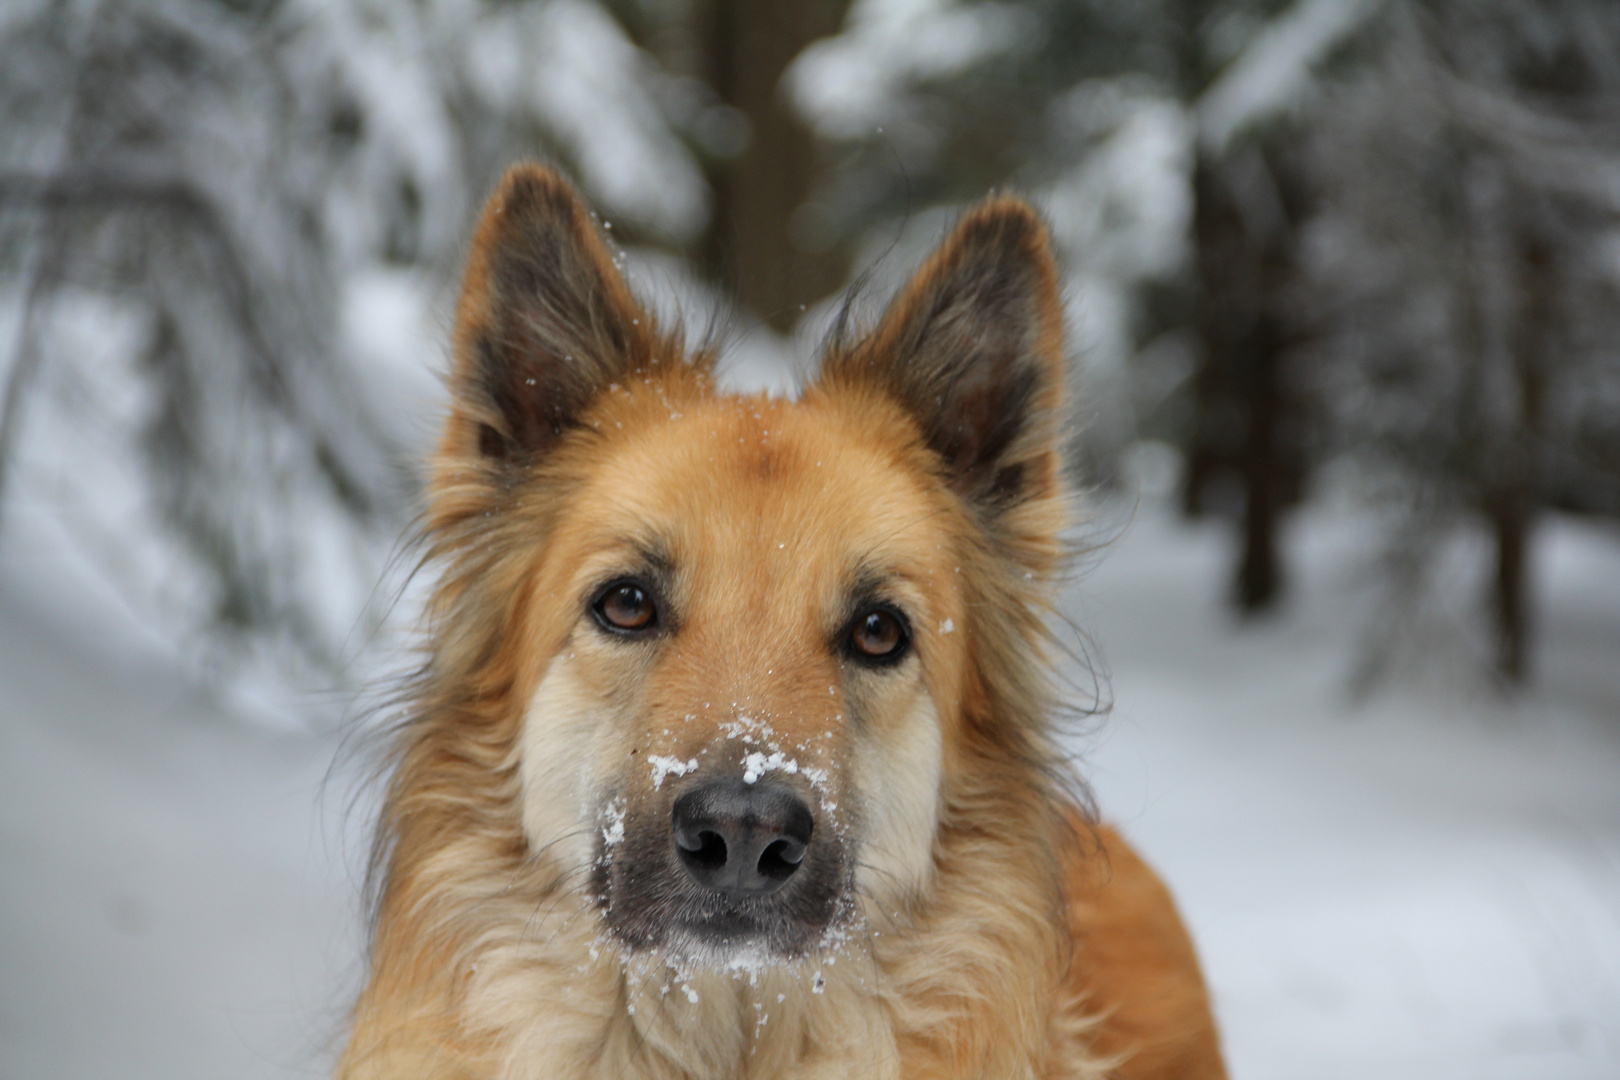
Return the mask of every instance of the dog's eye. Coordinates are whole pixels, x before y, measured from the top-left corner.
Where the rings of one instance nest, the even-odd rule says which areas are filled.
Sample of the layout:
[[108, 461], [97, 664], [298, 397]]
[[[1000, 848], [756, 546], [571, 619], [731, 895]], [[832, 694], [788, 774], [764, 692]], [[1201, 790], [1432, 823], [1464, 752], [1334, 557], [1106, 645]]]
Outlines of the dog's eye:
[[897, 662], [905, 653], [909, 640], [907, 629], [901, 617], [896, 613], [884, 608], [873, 608], [858, 616], [850, 632], [849, 641], [851, 656], [869, 663], [887, 664]]
[[634, 581], [620, 581], [607, 586], [598, 596], [591, 608], [600, 625], [609, 631], [624, 634], [639, 633], [654, 629], [657, 619], [657, 609], [650, 593], [645, 587]]

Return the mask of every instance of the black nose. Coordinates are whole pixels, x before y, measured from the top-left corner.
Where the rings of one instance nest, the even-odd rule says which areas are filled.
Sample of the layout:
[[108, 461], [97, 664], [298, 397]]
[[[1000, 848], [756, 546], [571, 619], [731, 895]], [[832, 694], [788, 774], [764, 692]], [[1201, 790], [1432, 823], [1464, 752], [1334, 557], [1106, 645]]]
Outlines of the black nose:
[[779, 890], [800, 867], [810, 841], [815, 821], [807, 804], [785, 786], [765, 781], [749, 784], [740, 779], [711, 780], [682, 794], [673, 805], [672, 824], [678, 858], [692, 878], [706, 888], [737, 898], [764, 896]]

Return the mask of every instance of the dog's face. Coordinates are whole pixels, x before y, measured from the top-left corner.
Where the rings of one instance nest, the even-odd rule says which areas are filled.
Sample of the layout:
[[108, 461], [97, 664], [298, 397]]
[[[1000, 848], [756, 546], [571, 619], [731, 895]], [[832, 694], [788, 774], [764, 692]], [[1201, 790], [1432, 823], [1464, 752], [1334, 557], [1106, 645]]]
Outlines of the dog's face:
[[522, 715], [516, 750], [523, 833], [533, 857], [557, 860], [621, 947], [719, 966], [793, 959], [837, 941], [870, 903], [892, 912], [928, 892], [942, 799], [974, 689], [973, 598], [964, 590], [963, 565], [991, 559], [1016, 572], [1021, 512], [1055, 499], [1056, 297], [1040, 225], [1018, 204], [994, 204], [967, 221], [866, 341], [829, 356], [822, 379], [795, 402], [720, 395], [634, 305], [576, 199], [552, 174], [530, 169], [510, 175], [479, 228], [458, 327], [457, 408], [440, 454], [439, 502], [478, 484], [498, 489], [505, 543], [512, 547], [514, 627], [496, 647], [516, 650]]
[[616, 937], [640, 949], [676, 948], [687, 955], [800, 954], [853, 913], [853, 891], [898, 899], [927, 885], [941, 776], [942, 730], [959, 697], [964, 619], [948, 525], [957, 517], [936, 483], [904, 466], [891, 443], [860, 426], [825, 395], [800, 404], [720, 397], [681, 408], [677, 417], [644, 387], [609, 395], [592, 417], [614, 432], [564, 513], [535, 584], [538, 602], [560, 605], [567, 624], [529, 706], [523, 737], [524, 820], [530, 839], [591, 870], [605, 921]]

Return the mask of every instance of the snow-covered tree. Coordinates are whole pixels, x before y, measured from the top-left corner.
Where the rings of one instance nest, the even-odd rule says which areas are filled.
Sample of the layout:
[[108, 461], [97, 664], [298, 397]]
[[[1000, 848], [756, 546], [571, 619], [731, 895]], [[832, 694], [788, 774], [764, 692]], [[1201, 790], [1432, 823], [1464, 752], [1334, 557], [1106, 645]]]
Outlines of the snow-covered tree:
[[[1367, 28], [1351, 61], [1329, 85], [1306, 144], [1318, 210], [1304, 232], [1302, 288], [1308, 340], [1301, 360], [1314, 382], [1334, 452], [1353, 457], [1397, 511], [1389, 559], [1390, 613], [1406, 611], [1428, 591], [1422, 585], [1446, 532], [1469, 520], [1486, 523], [1496, 552], [1490, 591], [1499, 671], [1513, 680], [1526, 676], [1530, 663], [1531, 549], [1536, 516], [1548, 506], [1613, 515], [1620, 506], [1620, 314], [1620, 8], [1603, 0], [1398, 0]], [[1389, 656], [1402, 639], [1383, 631], [1375, 658]]]
[[5, 6], [0, 28], [0, 290], [10, 334], [0, 365], [0, 528], [20, 512], [53, 517], [173, 644], [205, 665], [269, 666], [329, 680], [380, 609], [366, 599], [410, 512], [426, 422], [405, 410], [401, 383], [428, 397], [438, 327], [426, 315], [444, 295], [474, 206], [505, 162], [535, 152], [564, 163], [628, 241], [678, 246], [699, 237], [707, 220], [710, 191], [688, 144], [689, 96], [592, 0], [508, 4], [487, 0], [265, 0], [47, 0]]
[[1274, 3], [1077, 0], [986, 2], [864, 0], [853, 5], [844, 33], [808, 48], [789, 73], [788, 88], [829, 147], [825, 179], [799, 216], [821, 244], [849, 244], [859, 252], [855, 261], [902, 264], [938, 232], [941, 218], [993, 187], [1010, 186], [1033, 199], [1047, 211], [1069, 275], [1066, 290], [1084, 384], [1079, 401], [1084, 471], [1095, 480], [1111, 479], [1115, 452], [1141, 431], [1164, 439], [1183, 426], [1172, 401], [1192, 369], [1190, 297], [1194, 289], [1191, 234], [1196, 97]]
[[[1047, 205], [1071, 272], [1072, 318], [1104, 436], [1087, 456], [1106, 475], [1106, 445], [1145, 435], [1182, 444], [1186, 506], [1229, 511], [1242, 521], [1234, 598], [1249, 611], [1273, 602], [1285, 582], [1279, 527], [1284, 508], [1307, 495], [1311, 473], [1333, 460], [1349, 460], [1399, 507], [1383, 575], [1394, 611], [1426, 594], [1417, 584], [1438, 531], [1465, 518], [1487, 522], [1498, 554], [1492, 589], [1501, 670], [1515, 676], [1527, 668], [1528, 554], [1537, 506], [1612, 512], [1616, 497], [1615, 342], [1616, 26], [1620, 8], [1606, 0], [1149, 0], [1133, 4], [1095, 0], [867, 0], [854, 4], [844, 32], [807, 50], [790, 70], [788, 87], [829, 146], [826, 178], [800, 215], [821, 241], [864, 248], [858, 263], [938, 227], [932, 207], [957, 205], [994, 185], [1011, 182]], [[1388, 647], [1400, 639], [1383, 628], [1371, 637]]]
[[1143, 436], [1183, 446], [1187, 506], [1230, 510], [1243, 520], [1236, 598], [1263, 607], [1285, 582], [1277, 523], [1322, 463], [1349, 458], [1401, 507], [1388, 580], [1411, 598], [1435, 533], [1466, 517], [1489, 522], [1499, 553], [1495, 592], [1505, 671], [1525, 667], [1528, 549], [1538, 506], [1620, 514], [1620, 379], [1616, 375], [1617, 6], [1599, 0], [1196, 0], [409, 0], [23, 0], [0, 9], [0, 544], [27, 519], [88, 553], [182, 650], [212, 663], [332, 674], [382, 610], [366, 597], [408, 519], [438, 391], [432, 378], [463, 235], [477, 203], [505, 162], [537, 153], [567, 166], [631, 252], [658, 247], [731, 291], [734, 317], [805, 329], [834, 305], [852, 266], [878, 299], [965, 202], [1007, 184], [1043, 205], [1061, 250], [1083, 384], [1077, 399], [1087, 475], [1107, 481], [1120, 448]]

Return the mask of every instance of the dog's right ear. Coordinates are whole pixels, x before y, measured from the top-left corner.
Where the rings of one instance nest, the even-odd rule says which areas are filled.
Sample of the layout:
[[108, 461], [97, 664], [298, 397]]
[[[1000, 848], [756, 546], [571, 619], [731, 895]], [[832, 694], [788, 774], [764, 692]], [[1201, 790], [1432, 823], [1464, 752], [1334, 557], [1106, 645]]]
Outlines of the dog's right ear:
[[552, 170], [533, 163], [511, 167], [484, 209], [474, 234], [456, 318], [451, 416], [441, 444], [441, 458], [457, 464], [524, 464], [538, 459], [558, 441], [600, 391], [652, 365], [661, 350], [653, 321], [635, 302], [586, 207], [568, 183]]
[[890, 305], [873, 334], [852, 346], [836, 343], [824, 360], [821, 383], [831, 386], [874, 387], [890, 397], [911, 415], [948, 485], [991, 521], [1010, 509], [1054, 496], [1059, 489], [1059, 426], [1064, 375], [1061, 302], [1047, 229], [1030, 206], [1014, 198], [994, 197], [972, 209]]

